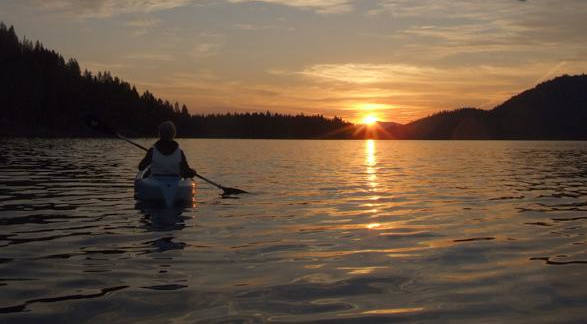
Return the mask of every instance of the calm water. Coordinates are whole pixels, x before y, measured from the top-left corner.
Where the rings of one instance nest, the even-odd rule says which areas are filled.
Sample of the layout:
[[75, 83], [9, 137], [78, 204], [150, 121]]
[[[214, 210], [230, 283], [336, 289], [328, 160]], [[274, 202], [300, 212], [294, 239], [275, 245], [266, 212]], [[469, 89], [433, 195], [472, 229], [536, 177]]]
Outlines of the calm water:
[[200, 182], [194, 205], [184, 209], [160, 210], [134, 201], [132, 182], [142, 152], [118, 140], [0, 140], [0, 322], [15, 320], [34, 323], [44, 321], [135, 322], [265, 322], [329, 321], [333, 322], [452, 321], [576, 322], [587, 319], [587, 249], [586, 243], [587, 203], [587, 142], [364, 141], [181, 140], [192, 166], [204, 175], [220, 183], [254, 192], [236, 199], [222, 199], [215, 188]]

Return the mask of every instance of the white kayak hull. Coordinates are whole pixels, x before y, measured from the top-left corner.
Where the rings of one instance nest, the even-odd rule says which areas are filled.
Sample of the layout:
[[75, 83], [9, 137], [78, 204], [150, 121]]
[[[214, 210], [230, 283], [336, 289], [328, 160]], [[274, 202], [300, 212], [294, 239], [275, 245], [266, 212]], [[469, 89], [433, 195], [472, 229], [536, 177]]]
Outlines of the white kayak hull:
[[148, 168], [137, 174], [134, 185], [135, 189], [135, 198], [142, 201], [163, 202], [168, 208], [180, 203], [192, 203], [195, 190], [195, 185], [192, 179], [169, 176], [146, 176], [148, 173]]

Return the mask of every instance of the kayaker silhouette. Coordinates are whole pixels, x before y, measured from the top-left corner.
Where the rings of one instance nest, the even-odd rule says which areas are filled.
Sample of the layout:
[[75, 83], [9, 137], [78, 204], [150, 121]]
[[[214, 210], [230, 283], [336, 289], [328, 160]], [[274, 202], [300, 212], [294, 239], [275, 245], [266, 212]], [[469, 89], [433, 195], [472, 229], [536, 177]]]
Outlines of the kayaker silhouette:
[[169, 121], [165, 121], [158, 126], [160, 139], [147, 151], [146, 155], [139, 164], [139, 170], [143, 170], [150, 166], [151, 175], [156, 176], [179, 176], [185, 178], [191, 178], [196, 175], [196, 171], [189, 167], [184, 152], [179, 148], [179, 144], [174, 139], [176, 135], [176, 128], [173, 122]]

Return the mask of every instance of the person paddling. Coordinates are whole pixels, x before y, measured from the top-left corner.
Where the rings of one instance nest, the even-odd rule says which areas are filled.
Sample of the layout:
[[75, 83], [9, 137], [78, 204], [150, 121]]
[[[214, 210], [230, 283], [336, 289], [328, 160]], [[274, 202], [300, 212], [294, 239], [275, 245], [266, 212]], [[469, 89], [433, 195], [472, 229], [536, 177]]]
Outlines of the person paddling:
[[151, 165], [151, 175], [156, 176], [179, 176], [185, 178], [191, 178], [197, 175], [195, 170], [189, 167], [184, 152], [179, 148], [179, 144], [174, 139], [176, 135], [176, 128], [173, 122], [169, 121], [165, 121], [159, 125], [158, 129], [160, 138], [147, 152], [145, 156], [139, 163], [139, 170], [143, 170]]

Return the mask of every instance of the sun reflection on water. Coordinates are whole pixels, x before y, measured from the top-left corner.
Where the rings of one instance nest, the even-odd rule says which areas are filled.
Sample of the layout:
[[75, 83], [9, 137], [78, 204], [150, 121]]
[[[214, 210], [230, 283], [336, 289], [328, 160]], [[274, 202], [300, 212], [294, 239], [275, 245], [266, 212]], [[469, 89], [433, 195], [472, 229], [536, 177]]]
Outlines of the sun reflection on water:
[[375, 141], [371, 139], [367, 140], [366, 141], [366, 163], [368, 167], [372, 167], [376, 164], [375, 153]]
[[386, 314], [396, 314], [403, 313], [420, 312], [424, 310], [424, 308], [422, 307], [415, 307], [411, 308], [400, 308], [380, 309], [372, 310], [368, 311], [364, 311], [363, 314], [375, 314], [379, 315]]
[[[378, 185], [377, 181], [376, 166], [376, 150], [375, 141], [371, 139], [365, 141], [365, 161], [367, 178], [367, 182], [369, 189], [369, 191], [375, 193]], [[375, 202], [380, 198], [376, 195], [367, 198], [374, 201], [374, 203], [367, 203], [362, 206], [367, 207], [371, 208], [367, 212], [375, 214], [379, 211], [378, 208], [381, 205]], [[370, 229], [372, 227], [367, 227]]]
[[366, 148], [365, 148], [367, 172], [368, 177], [367, 177], [369, 185], [374, 190], [378, 185], [376, 181], [377, 180], [376, 169], [375, 167], [376, 163], [376, 149], [374, 140], [369, 139], [365, 141]]

